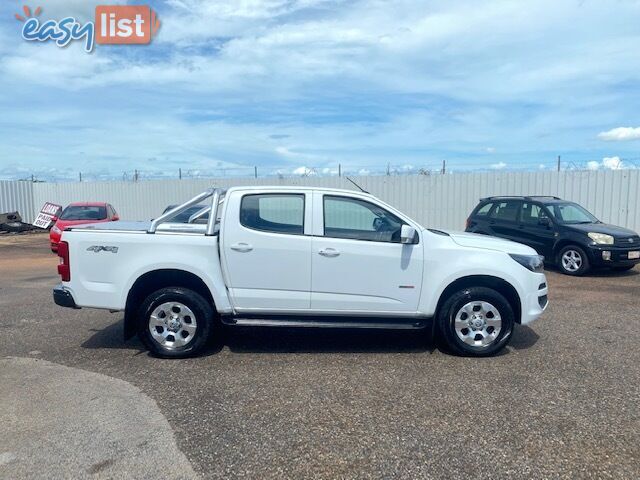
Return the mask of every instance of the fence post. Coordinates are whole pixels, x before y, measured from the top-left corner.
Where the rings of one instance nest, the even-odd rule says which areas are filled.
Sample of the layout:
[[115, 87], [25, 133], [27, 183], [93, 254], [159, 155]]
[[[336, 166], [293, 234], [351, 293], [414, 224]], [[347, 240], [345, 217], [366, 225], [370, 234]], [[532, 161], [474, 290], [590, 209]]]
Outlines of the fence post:
[[341, 176], [341, 164], [339, 164], [338, 167], [338, 174], [340, 178]]
[[558, 155], [557, 160], [557, 172], [560, 172], [561, 166], [561, 157], [562, 156]]
[[254, 166], [254, 178], [258, 179], [256, 178], [258, 178], [257, 166]]
[[182, 178], [182, 172], [180, 167], [179, 169], [179, 180], [183, 179]]
[[443, 174], [443, 176], [446, 172], [446, 162], [444, 159], [442, 162], [442, 167], [441, 174]]

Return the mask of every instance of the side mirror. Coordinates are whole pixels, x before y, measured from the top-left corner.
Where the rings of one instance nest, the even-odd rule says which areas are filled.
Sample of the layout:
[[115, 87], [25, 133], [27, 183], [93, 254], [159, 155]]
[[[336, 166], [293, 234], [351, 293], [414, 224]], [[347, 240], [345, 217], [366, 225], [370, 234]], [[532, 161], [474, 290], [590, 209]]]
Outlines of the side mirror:
[[119, 220], [119, 216], [118, 215], [114, 215], [112, 218], [112, 221], [117, 221]]
[[53, 215], [51, 220], [53, 225], [54, 224], [59, 220], [59, 217], [55, 215]]
[[538, 224], [540, 225], [548, 228], [550, 225], [550, 219], [547, 217], [541, 217], [540, 219], [539, 217]]
[[403, 224], [401, 228], [401, 244], [413, 244], [417, 243], [418, 236], [416, 230], [411, 226]]

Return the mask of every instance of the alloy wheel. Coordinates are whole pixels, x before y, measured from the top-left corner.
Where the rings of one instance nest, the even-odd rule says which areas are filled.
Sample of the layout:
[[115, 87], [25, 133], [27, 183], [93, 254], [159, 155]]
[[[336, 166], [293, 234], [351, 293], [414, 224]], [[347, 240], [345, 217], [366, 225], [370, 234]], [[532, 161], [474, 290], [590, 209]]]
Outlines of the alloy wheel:
[[576, 272], [582, 267], [583, 261], [581, 254], [575, 250], [570, 249], [570, 250], [565, 251], [561, 258], [562, 266], [566, 271], [571, 272]]
[[502, 326], [502, 320], [499, 312], [495, 306], [488, 302], [482, 301], [474, 301], [466, 304], [458, 310], [454, 322], [455, 330], [458, 338], [468, 345], [476, 347], [486, 347], [492, 344], [499, 336]]
[[193, 340], [197, 328], [196, 317], [190, 308], [179, 302], [166, 302], [155, 308], [149, 318], [148, 325], [149, 330], [153, 339], [164, 348], [169, 349], [173, 349], [187, 345]]

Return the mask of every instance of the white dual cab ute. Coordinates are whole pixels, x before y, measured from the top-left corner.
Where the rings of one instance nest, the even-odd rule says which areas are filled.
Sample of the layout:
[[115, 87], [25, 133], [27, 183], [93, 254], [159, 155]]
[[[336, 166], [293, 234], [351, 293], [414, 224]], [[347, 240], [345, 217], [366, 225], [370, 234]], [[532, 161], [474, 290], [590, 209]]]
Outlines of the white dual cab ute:
[[[538, 318], [547, 306], [547, 287], [541, 256], [525, 245], [481, 235], [427, 229], [367, 192], [301, 187], [248, 187], [208, 190], [150, 222], [114, 222], [70, 227], [64, 231], [59, 247], [61, 284], [53, 290], [55, 303], [70, 308], [90, 307], [124, 312], [125, 340], [136, 334], [154, 354], [165, 357], [183, 357], [196, 354], [212, 339], [221, 337], [222, 325], [407, 329], [424, 329], [437, 335], [451, 352], [471, 356], [491, 355], [508, 344], [515, 324], [527, 324]], [[205, 206], [190, 217], [188, 223], [170, 222], [175, 216], [209, 199]]]

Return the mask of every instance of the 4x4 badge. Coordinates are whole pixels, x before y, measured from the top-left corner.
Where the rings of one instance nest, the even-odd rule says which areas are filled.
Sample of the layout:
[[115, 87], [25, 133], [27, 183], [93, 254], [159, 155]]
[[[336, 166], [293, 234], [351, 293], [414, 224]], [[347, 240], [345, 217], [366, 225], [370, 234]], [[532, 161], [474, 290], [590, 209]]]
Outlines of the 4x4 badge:
[[96, 253], [103, 251], [107, 252], [116, 253], [118, 252], [118, 247], [112, 246], [91, 246], [87, 248], [87, 251], [92, 251]]

